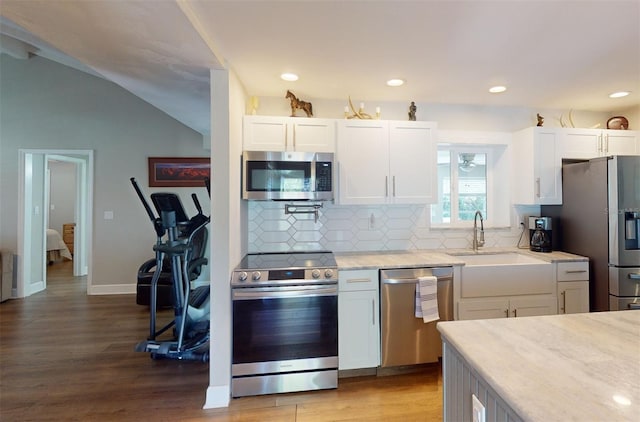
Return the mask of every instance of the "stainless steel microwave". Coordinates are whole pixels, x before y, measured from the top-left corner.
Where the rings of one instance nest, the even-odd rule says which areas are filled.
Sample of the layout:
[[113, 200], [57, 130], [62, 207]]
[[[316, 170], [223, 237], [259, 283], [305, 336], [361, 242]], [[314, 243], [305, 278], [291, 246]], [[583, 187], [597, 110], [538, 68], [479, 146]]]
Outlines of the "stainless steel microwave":
[[333, 200], [334, 196], [334, 153], [293, 152], [243, 151], [242, 198], [250, 200], [315, 200], [320, 201]]

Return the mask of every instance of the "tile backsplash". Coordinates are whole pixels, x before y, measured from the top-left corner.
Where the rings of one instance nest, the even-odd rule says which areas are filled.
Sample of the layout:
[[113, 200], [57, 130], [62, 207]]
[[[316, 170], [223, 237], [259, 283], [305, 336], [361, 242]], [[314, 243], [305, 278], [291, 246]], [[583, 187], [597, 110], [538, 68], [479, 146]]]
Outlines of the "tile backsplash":
[[[331, 250], [335, 252], [364, 251], [471, 248], [473, 236], [472, 229], [438, 229], [429, 227], [429, 205], [405, 205], [347, 206], [324, 203], [318, 211], [318, 218], [316, 222], [314, 214], [285, 214], [285, 203], [270, 201], [250, 201], [248, 205], [248, 252], [271, 252], [290, 251]], [[520, 237], [520, 228], [485, 229], [485, 247], [515, 247]]]

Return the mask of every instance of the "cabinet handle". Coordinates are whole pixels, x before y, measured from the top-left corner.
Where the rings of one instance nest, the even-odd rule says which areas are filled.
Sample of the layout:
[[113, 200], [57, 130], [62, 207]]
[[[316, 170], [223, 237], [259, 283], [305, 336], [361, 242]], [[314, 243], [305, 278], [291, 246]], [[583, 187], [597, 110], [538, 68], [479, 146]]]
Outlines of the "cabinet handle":
[[352, 279], [347, 279], [346, 283], [366, 283], [371, 282], [371, 279], [369, 278], [350, 278]]
[[396, 179], [395, 174], [392, 179], [393, 189], [393, 197], [397, 196], [396, 195]]
[[285, 152], [288, 148], [288, 123], [285, 123], [285, 148], [284, 146]]
[[536, 197], [540, 198], [540, 194], [541, 188], [540, 177], [536, 178]]
[[505, 316], [506, 317], [508, 318], [509, 316], [509, 310], [507, 309], [504, 310]]
[[561, 309], [562, 313], [566, 313], [565, 308], [566, 310], [566, 296], [565, 291], [562, 291], [561, 294], [563, 300], [562, 303]]
[[388, 176], [385, 176], [385, 197], [388, 197], [389, 192], [388, 191]]
[[584, 270], [566, 270], [565, 273], [568, 274], [582, 273], [586, 273], [588, 271]]
[[597, 140], [597, 151], [598, 153], [602, 152], [602, 135], [598, 135]]
[[517, 309], [514, 309], [513, 312], [513, 316], [516, 317], [517, 317]]
[[372, 326], [375, 326], [375, 299], [372, 299], [371, 304], [372, 302]]
[[293, 128], [293, 149], [296, 150], [296, 126], [294, 123]]

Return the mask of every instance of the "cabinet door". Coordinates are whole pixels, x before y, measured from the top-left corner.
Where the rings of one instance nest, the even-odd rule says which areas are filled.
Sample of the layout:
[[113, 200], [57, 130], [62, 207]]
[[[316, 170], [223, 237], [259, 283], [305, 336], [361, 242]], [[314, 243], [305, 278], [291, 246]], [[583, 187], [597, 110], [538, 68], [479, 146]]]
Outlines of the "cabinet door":
[[561, 158], [580, 159], [590, 159], [599, 156], [602, 147], [601, 140], [601, 131], [593, 129], [564, 129], [562, 133], [561, 148]]
[[288, 118], [267, 116], [244, 116], [243, 125], [243, 149], [250, 151], [284, 151], [286, 146], [287, 136], [287, 126]]
[[541, 131], [536, 134], [536, 141], [534, 147], [535, 188], [535, 203], [542, 205], [551, 205], [562, 204], [562, 195], [561, 160], [559, 157], [559, 134], [555, 131]]
[[510, 317], [538, 316], [541, 315], [552, 315], [557, 314], [557, 306], [556, 297], [552, 296], [544, 296], [540, 297], [533, 297], [511, 298], [510, 301]]
[[437, 201], [437, 146], [433, 132], [435, 125], [431, 123], [419, 122], [389, 122], [389, 156], [390, 198], [393, 203], [407, 203], [412, 204], [425, 203], [433, 203]]
[[561, 153], [559, 149], [560, 145], [560, 134], [558, 129], [550, 129], [539, 127], [535, 127], [516, 132], [513, 136], [513, 145], [509, 147], [511, 151], [513, 181], [512, 182], [512, 196], [514, 204], [535, 205], [562, 205]]
[[583, 281], [558, 282], [558, 313], [562, 314], [579, 313], [589, 312], [589, 283], [588, 279]]
[[287, 146], [287, 150], [291, 150], [305, 152], [335, 152], [335, 121], [328, 119], [294, 119], [289, 123], [289, 127], [292, 133], [288, 134], [287, 139], [289, 142]]
[[388, 202], [389, 149], [388, 142], [388, 124], [383, 121], [361, 121], [346, 120], [337, 122], [337, 151], [339, 188], [338, 203], [343, 204], [383, 204]]
[[458, 302], [458, 320], [488, 319], [509, 317], [509, 303], [508, 299], [499, 299], [476, 300], [466, 300]]
[[380, 366], [380, 345], [378, 311], [378, 294], [376, 290], [366, 290], [364, 291], [352, 291], [340, 292], [338, 297], [339, 345], [339, 369], [344, 370], [349, 369], [370, 368]]
[[604, 148], [607, 155], [636, 155], [640, 154], [640, 148], [639, 144], [638, 133], [634, 131], [614, 130], [608, 130], [604, 132]]

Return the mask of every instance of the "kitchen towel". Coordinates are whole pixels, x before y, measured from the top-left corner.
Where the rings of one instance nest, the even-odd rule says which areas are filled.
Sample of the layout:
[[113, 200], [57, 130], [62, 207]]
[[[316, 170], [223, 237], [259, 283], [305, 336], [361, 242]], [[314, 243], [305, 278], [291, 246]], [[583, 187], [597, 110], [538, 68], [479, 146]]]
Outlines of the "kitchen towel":
[[437, 278], [433, 276], [424, 276], [418, 278], [418, 282], [416, 283], [415, 302], [415, 316], [418, 318], [423, 318], [423, 322], [426, 323], [439, 320], [440, 319], [438, 310], [437, 293]]

